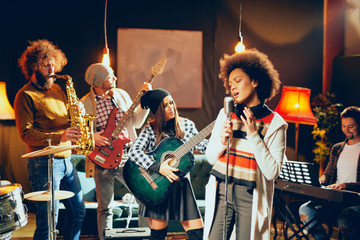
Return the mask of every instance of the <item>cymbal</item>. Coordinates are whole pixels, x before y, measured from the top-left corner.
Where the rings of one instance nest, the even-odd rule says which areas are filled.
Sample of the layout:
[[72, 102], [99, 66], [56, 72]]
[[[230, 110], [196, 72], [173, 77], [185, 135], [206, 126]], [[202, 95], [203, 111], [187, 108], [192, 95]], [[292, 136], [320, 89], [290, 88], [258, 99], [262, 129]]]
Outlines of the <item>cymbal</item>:
[[[51, 199], [51, 195], [49, 191], [35, 191], [37, 192], [33, 192], [25, 194], [24, 197], [25, 199], [33, 201], [50, 201]], [[73, 192], [61, 190], [57, 190], [55, 191], [54, 200], [60, 200], [70, 198], [75, 195]]]
[[80, 147], [77, 145], [67, 145], [65, 146], [48, 146], [43, 149], [35, 151], [22, 155], [23, 158], [32, 157], [36, 157], [48, 155], [57, 153], [65, 151], [76, 148]]

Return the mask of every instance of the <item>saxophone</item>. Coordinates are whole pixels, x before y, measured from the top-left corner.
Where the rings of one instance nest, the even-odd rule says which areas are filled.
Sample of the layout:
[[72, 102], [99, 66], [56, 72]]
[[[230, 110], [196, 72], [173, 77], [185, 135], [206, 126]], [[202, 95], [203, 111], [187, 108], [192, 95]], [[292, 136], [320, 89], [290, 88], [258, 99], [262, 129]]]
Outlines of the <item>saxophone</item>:
[[76, 92], [73, 86], [72, 78], [68, 75], [53, 75], [57, 79], [62, 79], [66, 80], [66, 89], [69, 105], [69, 110], [71, 123], [71, 127], [79, 127], [81, 136], [77, 141], [78, 148], [75, 149], [77, 154], [82, 154], [87, 155], [91, 153], [95, 148], [95, 143], [93, 129], [94, 124], [95, 116], [87, 114], [79, 110], [78, 105], [79, 100], [76, 94]]

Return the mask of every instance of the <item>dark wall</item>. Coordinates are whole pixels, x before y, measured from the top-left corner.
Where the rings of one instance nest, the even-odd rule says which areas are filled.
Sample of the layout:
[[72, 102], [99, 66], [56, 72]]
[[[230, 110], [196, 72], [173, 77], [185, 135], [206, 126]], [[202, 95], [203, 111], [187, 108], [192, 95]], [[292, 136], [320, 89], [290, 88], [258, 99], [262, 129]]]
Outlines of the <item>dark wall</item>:
[[[17, 65], [17, 60], [25, 49], [29, 40], [45, 38], [57, 44], [65, 53], [69, 61], [68, 65], [64, 68], [63, 73], [71, 75], [77, 87], [76, 91], [79, 97], [83, 96], [89, 89], [83, 79], [84, 72], [90, 64], [101, 61], [102, 50], [104, 46], [104, 12], [105, 0], [93, 0], [31, 1], [20, 0], [1, 2], [0, 22], [1, 26], [0, 45], [0, 81], [6, 81], [9, 100], [13, 103], [16, 92], [26, 82]], [[238, 39], [240, 2], [232, 0], [202, 0], [168, 1], [160, 0], [154, 1], [144, 0], [132, 1], [108, 0], [107, 24], [108, 40], [112, 64], [115, 68], [116, 54], [117, 28], [135, 28], [197, 30], [203, 31], [203, 109], [181, 109], [182, 115], [191, 118], [197, 125], [199, 130], [215, 119], [222, 105], [225, 94], [223, 86], [217, 76], [219, 58], [225, 53], [231, 54]], [[312, 89], [312, 94], [320, 93], [322, 84], [323, 0], [300, 0], [242, 0], [242, 22], [241, 27], [245, 45], [249, 48], [255, 48], [268, 54], [279, 72], [284, 85], [306, 87]], [[311, 128], [304, 127], [305, 132], [301, 132], [300, 139], [311, 143]], [[312, 157], [308, 148], [299, 143], [299, 153]], [[293, 146], [293, 130], [291, 125], [288, 133], [289, 145]], [[268, 104], [274, 109], [281, 94]]]
[[343, 103], [345, 107], [352, 106], [360, 106], [360, 97], [359, 99], [360, 86], [359, 82], [360, 76], [360, 54], [356, 55], [352, 55], [348, 56], [338, 57], [334, 59], [334, 68], [332, 86], [332, 91], [336, 93], [338, 97], [337, 101]]

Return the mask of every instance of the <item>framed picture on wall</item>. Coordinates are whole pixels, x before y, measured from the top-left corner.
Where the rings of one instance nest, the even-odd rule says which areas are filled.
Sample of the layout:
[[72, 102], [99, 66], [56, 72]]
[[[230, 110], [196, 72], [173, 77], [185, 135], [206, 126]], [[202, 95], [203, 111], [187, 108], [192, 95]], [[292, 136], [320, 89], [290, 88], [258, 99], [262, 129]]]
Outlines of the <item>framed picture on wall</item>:
[[202, 54], [203, 56], [202, 43], [202, 31], [170, 30], [148, 29], [141, 29], [119, 28], [117, 35], [117, 67], [118, 87], [126, 90], [133, 99], [140, 90], [142, 85], [151, 75], [151, 68], [162, 58], [166, 58], [166, 64], [162, 73], [156, 76], [152, 83], [153, 89], [158, 88], [162, 88], [168, 90], [174, 98], [178, 108], [201, 108], [203, 91], [202, 85], [203, 79]]

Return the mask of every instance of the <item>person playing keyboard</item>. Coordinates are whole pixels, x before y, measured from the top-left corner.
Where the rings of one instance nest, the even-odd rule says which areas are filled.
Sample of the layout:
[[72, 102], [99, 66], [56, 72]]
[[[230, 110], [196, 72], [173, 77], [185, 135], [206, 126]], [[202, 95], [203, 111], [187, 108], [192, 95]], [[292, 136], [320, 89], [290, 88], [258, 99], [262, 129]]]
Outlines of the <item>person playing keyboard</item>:
[[[320, 184], [333, 189], [360, 192], [360, 107], [352, 106], [346, 108], [341, 114], [342, 131], [346, 137], [346, 141], [335, 144], [332, 149], [330, 155], [329, 162], [323, 175], [319, 178]], [[337, 221], [337, 225], [344, 239], [357, 239], [360, 235], [360, 202], [353, 202], [345, 207], [343, 204], [331, 202], [321, 202], [321, 204], [317, 201], [309, 201], [300, 206], [299, 211], [300, 219], [304, 224], [309, 223], [308, 229], [315, 239], [330, 239], [321, 223], [323, 219], [330, 219]]]

